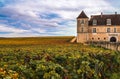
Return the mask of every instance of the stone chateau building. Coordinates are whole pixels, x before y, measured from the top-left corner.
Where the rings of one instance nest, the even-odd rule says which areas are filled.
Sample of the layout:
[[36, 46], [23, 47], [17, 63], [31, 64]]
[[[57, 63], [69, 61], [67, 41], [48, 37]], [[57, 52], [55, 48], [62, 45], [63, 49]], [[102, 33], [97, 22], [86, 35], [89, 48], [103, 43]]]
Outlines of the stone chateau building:
[[84, 12], [83, 10], [77, 18], [77, 42], [80, 43], [85, 43], [90, 41], [99, 42], [97, 41], [112, 42], [119, 42], [120, 40], [120, 14], [116, 14], [118, 13], [116, 11], [115, 14], [105, 14], [101, 13], [101, 15], [91, 15], [91, 16], [89, 19], [87, 16]]

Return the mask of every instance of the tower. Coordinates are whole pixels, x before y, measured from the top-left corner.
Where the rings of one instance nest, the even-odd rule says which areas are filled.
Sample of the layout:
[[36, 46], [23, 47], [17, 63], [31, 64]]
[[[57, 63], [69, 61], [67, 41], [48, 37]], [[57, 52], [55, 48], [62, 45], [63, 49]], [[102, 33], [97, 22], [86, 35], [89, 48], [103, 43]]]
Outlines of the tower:
[[88, 33], [88, 19], [89, 19], [85, 13], [84, 12], [83, 10], [77, 18], [77, 42], [80, 43], [84, 43], [88, 41], [89, 40], [88, 36], [89, 38]]

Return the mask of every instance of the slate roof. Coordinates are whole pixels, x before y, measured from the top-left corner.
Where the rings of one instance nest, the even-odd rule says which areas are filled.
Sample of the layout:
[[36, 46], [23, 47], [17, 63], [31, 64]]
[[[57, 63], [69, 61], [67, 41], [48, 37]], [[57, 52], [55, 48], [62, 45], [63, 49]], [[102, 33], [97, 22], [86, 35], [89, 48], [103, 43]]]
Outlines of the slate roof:
[[78, 17], [77, 16], [77, 20], [79, 18], [88, 18], [86, 14], [85, 14], [83, 10]]
[[114, 13], [116, 14], [106, 15], [101, 14], [103, 15], [95, 15], [91, 16], [91, 17], [89, 21], [89, 25], [94, 25], [92, 24], [94, 19], [97, 20], [97, 25], [106, 25], [107, 23], [107, 19], [111, 19], [111, 25], [120, 25], [120, 14]]

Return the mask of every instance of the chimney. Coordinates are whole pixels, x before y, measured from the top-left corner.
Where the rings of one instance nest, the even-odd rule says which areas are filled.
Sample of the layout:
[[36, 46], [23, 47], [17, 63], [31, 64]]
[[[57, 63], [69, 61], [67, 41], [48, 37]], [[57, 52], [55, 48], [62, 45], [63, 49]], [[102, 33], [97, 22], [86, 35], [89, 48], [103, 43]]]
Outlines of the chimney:
[[103, 14], [101, 11], [101, 19], [103, 15]]
[[92, 18], [93, 18], [92, 14], [91, 17]]
[[117, 15], [117, 12], [115, 12], [115, 15]]

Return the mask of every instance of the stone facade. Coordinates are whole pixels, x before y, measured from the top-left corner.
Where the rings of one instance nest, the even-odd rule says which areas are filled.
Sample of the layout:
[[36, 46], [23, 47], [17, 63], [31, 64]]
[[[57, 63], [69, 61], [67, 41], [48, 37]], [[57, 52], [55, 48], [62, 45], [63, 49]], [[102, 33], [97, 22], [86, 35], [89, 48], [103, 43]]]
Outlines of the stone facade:
[[120, 40], [120, 14], [119, 14], [103, 15], [101, 12], [101, 15], [92, 15], [90, 19], [86, 16], [86, 14], [82, 11], [80, 15], [78, 16], [77, 21], [77, 42], [80, 43], [85, 43], [91, 41], [99, 41], [114, 42], [119, 42]]

